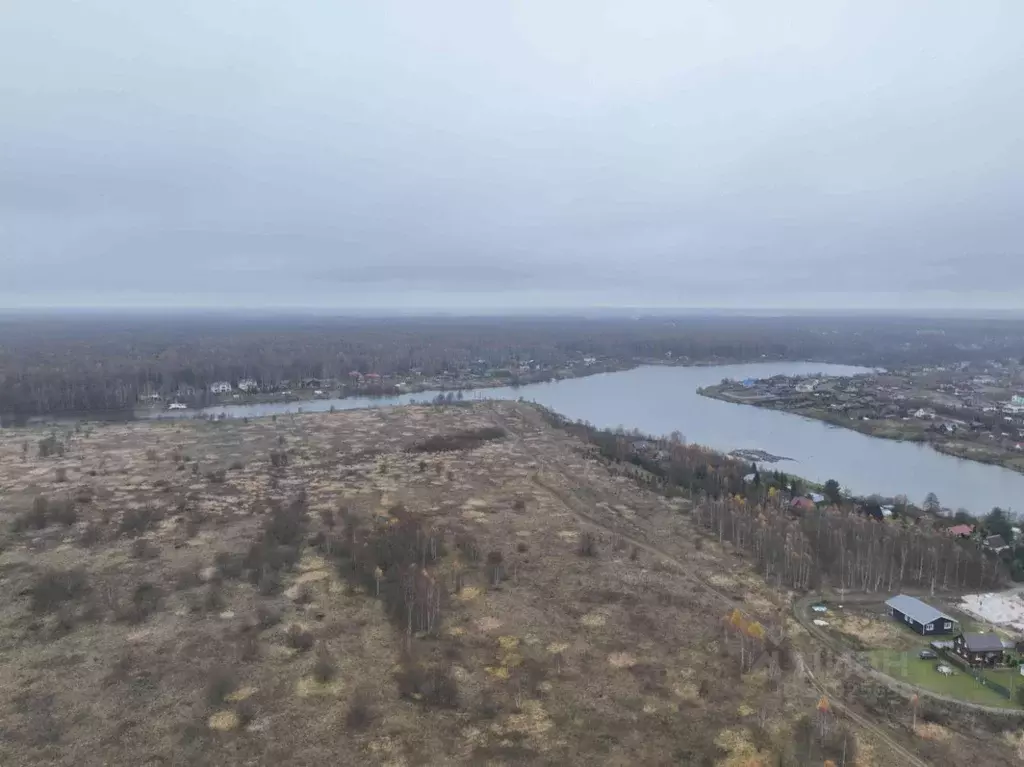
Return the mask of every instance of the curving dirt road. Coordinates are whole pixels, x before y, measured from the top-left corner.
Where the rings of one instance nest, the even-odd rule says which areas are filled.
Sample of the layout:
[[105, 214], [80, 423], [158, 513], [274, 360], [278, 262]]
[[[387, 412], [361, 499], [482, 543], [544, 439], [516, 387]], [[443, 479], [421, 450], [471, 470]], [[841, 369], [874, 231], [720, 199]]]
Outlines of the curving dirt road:
[[[736, 609], [735, 601], [692, 572], [683, 562], [655, 546], [620, 532], [603, 523], [579, 508], [580, 502], [544, 481], [538, 472], [533, 477], [533, 482], [556, 498], [582, 523], [615, 535], [644, 551], [674, 565], [682, 576], [698, 587], [712, 594], [730, 610]], [[929, 767], [928, 763], [920, 759], [877, 725], [855, 711], [826, 688], [806, 665], [800, 653], [794, 653], [798, 668], [815, 690], [827, 697], [833, 709], [840, 712], [875, 737], [903, 759], [905, 764], [917, 767]]]
[[[543, 477], [544, 471], [538, 471], [532, 477], [533, 482], [555, 498], [583, 524], [615, 535], [641, 550], [674, 566], [682, 576], [698, 587], [711, 594], [729, 610], [737, 609], [734, 600], [694, 573], [692, 567], [656, 546], [613, 527], [589, 513], [587, 509], [592, 507], [575, 496], [579, 493], [586, 493], [585, 488], [576, 480], [560, 471], [551, 471], [572, 489], [568, 494], [558, 489], [553, 482], [546, 481]], [[903, 760], [904, 764], [916, 767], [929, 767], [928, 763], [919, 758], [883, 729], [852, 709], [849, 705], [838, 699], [816, 678], [799, 653], [795, 653], [795, 660], [800, 671], [815, 690], [828, 698], [833, 709], [843, 714], [877, 739]], [[496, 412], [496, 424], [504, 428], [512, 439], [519, 442], [523, 441], [521, 433]]]
[[[895, 692], [908, 698], [915, 694], [985, 713], [1005, 716], [1009, 718], [1024, 717], [1024, 711], [1010, 708], [988, 706], [959, 699], [902, 682], [861, 662], [855, 654], [845, 648], [826, 632], [814, 624], [806, 613], [810, 605], [821, 601], [822, 597], [818, 594], [810, 594], [793, 603], [793, 615], [803, 628], [816, 639], [827, 647], [844, 661], [888, 687]], [[879, 594], [856, 594], [846, 596], [843, 602], [850, 603], [879, 602]]]

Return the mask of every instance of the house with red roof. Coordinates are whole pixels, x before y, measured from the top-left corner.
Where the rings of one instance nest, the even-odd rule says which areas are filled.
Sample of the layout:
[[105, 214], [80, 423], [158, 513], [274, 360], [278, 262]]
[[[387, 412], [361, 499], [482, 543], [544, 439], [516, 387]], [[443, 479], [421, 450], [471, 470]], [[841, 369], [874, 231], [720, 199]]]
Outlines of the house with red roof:
[[953, 536], [953, 537], [964, 538], [970, 537], [974, 531], [974, 526], [965, 524], [960, 524], [949, 528], [946, 530], [947, 534]]

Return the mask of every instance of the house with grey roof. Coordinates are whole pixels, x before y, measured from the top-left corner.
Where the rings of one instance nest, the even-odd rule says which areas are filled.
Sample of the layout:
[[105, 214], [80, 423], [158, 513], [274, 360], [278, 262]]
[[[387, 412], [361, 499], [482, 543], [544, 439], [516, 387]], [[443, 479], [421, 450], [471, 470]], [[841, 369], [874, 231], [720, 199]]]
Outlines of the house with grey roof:
[[1005, 647], [1002, 639], [996, 633], [965, 633], [956, 637], [953, 642], [953, 649], [956, 654], [973, 665], [994, 665], [1002, 662]]
[[957, 630], [957, 621], [934, 607], [914, 597], [900, 594], [891, 598], [885, 603], [889, 615], [894, 619], [903, 623], [922, 635], [947, 634]]
[[984, 548], [995, 553], [999, 553], [1010, 548], [1001, 535], [997, 534], [986, 537], [983, 543]]

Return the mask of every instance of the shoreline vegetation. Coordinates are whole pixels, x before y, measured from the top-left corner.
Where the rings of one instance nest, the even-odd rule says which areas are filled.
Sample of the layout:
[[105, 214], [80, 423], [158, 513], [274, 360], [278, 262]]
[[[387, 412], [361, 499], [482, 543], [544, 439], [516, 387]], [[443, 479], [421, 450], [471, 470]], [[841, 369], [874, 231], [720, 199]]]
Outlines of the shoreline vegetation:
[[[851, 494], [835, 478], [819, 483], [697, 444], [687, 443], [678, 432], [657, 438], [640, 432], [602, 429], [586, 422], [574, 421], [546, 407], [531, 403], [550, 425], [562, 429], [595, 448], [595, 457], [620, 467], [621, 472], [641, 485], [672, 498], [684, 498], [696, 504], [719, 509], [739, 508], [756, 517], [762, 510], [773, 509], [776, 523], [788, 521], [818, 540], [823, 521], [843, 519], [859, 527], [856, 536], [869, 530], [880, 550], [892, 544], [892, 537], [915, 535], [928, 542], [935, 565], [941, 559], [969, 557], [976, 558], [980, 568], [974, 588], [999, 588], [1007, 582], [1024, 583], [1024, 548], [991, 551], [984, 545], [990, 536], [1001, 536], [1005, 542], [1017, 542], [1013, 514], [996, 506], [987, 514], [974, 515], [962, 509], [954, 512], [942, 508], [935, 494], [929, 494], [921, 506], [910, 501], [906, 495]], [[856, 575], [852, 571], [836, 573], [844, 588], [856, 589], [858, 580], [863, 591], [892, 590], [893, 568], [867, 578], [865, 570]], [[701, 522], [722, 537], [731, 524], [738, 543], [751, 544], [750, 530], [740, 531], [740, 523], [712, 516]], [[914, 587], [928, 587], [933, 593], [938, 584], [936, 570], [929, 581], [926, 576]], [[970, 525], [971, 535], [950, 534], [951, 527]], [[946, 590], [951, 573], [946, 572], [942, 577], [942, 590]], [[906, 559], [899, 566], [901, 580]], [[924, 554], [917, 561], [924, 568]]]
[[[167, 407], [173, 401], [187, 405], [183, 412], [197, 418], [214, 417], [200, 412], [207, 409], [276, 404], [286, 404], [362, 398], [383, 399], [426, 392], [438, 392], [452, 395], [453, 400], [468, 392], [504, 388], [515, 388], [542, 383], [552, 383], [610, 373], [624, 372], [647, 366], [670, 367], [709, 367], [750, 364], [768, 361], [763, 359], [678, 359], [638, 358], [632, 360], [596, 359], [578, 364], [568, 361], [562, 367], [510, 374], [504, 370], [497, 371], [490, 377], [445, 377], [414, 381], [396, 376], [377, 377], [377, 383], [368, 383], [365, 378], [354, 381], [317, 382], [306, 388], [248, 392], [239, 390], [227, 395], [212, 397], [195, 396], [192, 400], [176, 397], [137, 403], [133, 408], [118, 410], [93, 410], [81, 412], [53, 412], [29, 417], [24, 423], [0, 421], [0, 427], [53, 424], [80, 421], [127, 421], [137, 419], [159, 419], [163, 413], [174, 412]], [[764, 457], [754, 457], [759, 461], [774, 462], [792, 459], [764, 453]], [[833, 363], [816, 360], [794, 358], [780, 361]]]
[[937, 452], [965, 460], [1002, 467], [1019, 473], [1024, 473], [1024, 461], [1021, 454], [999, 449], [992, 449], [956, 441], [924, 430], [916, 424], [892, 419], [859, 420], [817, 408], [800, 408], [786, 407], [778, 398], [746, 397], [729, 392], [722, 383], [709, 386], [698, 388], [697, 393], [702, 396], [734, 404], [754, 406], [820, 421], [829, 425], [854, 431], [876, 438], [902, 442], [911, 442], [926, 445]]

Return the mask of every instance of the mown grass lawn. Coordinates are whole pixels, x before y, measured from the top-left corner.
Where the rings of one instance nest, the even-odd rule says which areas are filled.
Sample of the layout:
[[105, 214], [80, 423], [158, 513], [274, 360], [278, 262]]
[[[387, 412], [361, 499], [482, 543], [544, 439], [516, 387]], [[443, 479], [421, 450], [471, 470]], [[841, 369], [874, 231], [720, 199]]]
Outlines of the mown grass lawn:
[[[1021, 708], [1016, 702], [1007, 699], [976, 681], [973, 677], [954, 667], [953, 676], [945, 676], [936, 672], [936, 666], [944, 662], [940, 660], [923, 660], [917, 657], [918, 650], [903, 652], [887, 650], [877, 650], [869, 653], [871, 665], [878, 670], [891, 676], [899, 681], [965, 701], [991, 706], [1010, 708]], [[1011, 672], [998, 672], [993, 678], [1005, 687], [1010, 687]], [[1024, 682], [1024, 677], [1018, 681]]]

